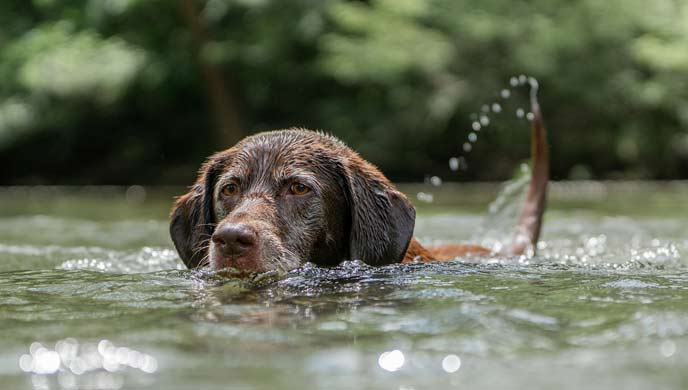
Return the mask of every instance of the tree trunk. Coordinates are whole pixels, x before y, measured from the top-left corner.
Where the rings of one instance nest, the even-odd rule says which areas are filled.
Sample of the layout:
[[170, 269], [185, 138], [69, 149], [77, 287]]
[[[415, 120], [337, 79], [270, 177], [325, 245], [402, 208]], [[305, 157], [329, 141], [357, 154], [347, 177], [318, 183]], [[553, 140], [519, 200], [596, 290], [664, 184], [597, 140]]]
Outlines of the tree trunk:
[[222, 71], [219, 67], [204, 60], [201, 55], [201, 51], [207, 40], [206, 32], [203, 26], [194, 0], [179, 0], [179, 10], [192, 35], [193, 43], [193, 54], [198, 64], [205, 86], [206, 93], [211, 104], [215, 122], [214, 140], [218, 149], [228, 148], [247, 135], [242, 128], [230, 94], [227, 85], [225, 77]]

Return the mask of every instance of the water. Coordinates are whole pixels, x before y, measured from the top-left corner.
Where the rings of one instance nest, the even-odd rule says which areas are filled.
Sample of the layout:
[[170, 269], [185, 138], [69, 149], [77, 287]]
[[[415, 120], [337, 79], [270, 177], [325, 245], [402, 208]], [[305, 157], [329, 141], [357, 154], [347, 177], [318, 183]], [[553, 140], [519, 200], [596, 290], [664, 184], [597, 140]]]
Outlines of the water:
[[[469, 116], [472, 120], [471, 129], [468, 133], [465, 141], [460, 148], [458, 157], [451, 157], [448, 161], [451, 171], [455, 172], [467, 170], [467, 158], [473, 149], [473, 144], [477, 142], [478, 138], [478, 132], [485, 129], [492, 122], [490, 118], [498, 116], [502, 111], [502, 105], [496, 101], [491, 104], [483, 104], [479, 113], [473, 113]], [[509, 81], [509, 85], [517, 92], [516, 88], [523, 90], [527, 89], [531, 103], [536, 100], [539, 84], [536, 79], [522, 74], [518, 76], [512, 76]], [[533, 121], [535, 118], [534, 112], [527, 112], [521, 107], [515, 109], [515, 117], [519, 119], [525, 118], [529, 121]], [[504, 102], [512, 96], [512, 89], [502, 89], [496, 96]], [[429, 203], [433, 202], [432, 194], [424, 194], [417, 199], [423, 202]], [[501, 127], [497, 125], [497, 130]]]
[[[553, 185], [539, 256], [532, 258], [493, 258], [464, 262], [372, 268], [351, 261], [331, 270], [307, 266], [280, 279], [257, 281], [258, 287], [237, 280], [225, 281], [207, 273], [184, 271], [168, 237], [166, 216], [171, 193], [183, 191], [112, 188], [59, 189], [45, 188], [0, 190], [0, 373], [5, 389], [58, 388], [248, 388], [558, 388], [684, 389], [688, 384], [688, 184], [684, 183], [581, 183]], [[495, 185], [454, 186], [446, 183], [434, 190], [433, 204], [420, 203], [417, 234], [424, 243], [461, 242], [500, 230], [483, 224], [488, 202], [496, 196]], [[404, 186], [406, 193], [418, 193], [418, 186]]]

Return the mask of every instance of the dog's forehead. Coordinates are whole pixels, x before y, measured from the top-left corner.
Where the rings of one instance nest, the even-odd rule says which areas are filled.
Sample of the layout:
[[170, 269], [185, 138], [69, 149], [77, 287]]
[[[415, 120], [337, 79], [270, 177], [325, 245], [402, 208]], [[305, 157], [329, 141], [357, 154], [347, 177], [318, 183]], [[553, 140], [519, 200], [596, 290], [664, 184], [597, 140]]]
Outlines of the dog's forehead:
[[291, 129], [289, 130], [282, 130], [260, 133], [246, 138], [242, 143], [244, 149], [253, 149], [263, 152], [283, 154], [313, 152], [334, 151], [348, 148], [343, 142], [332, 136], [317, 132], [308, 130], [303, 130]]
[[247, 138], [238, 144], [228, 170], [234, 173], [238, 171], [256, 178], [272, 177], [276, 179], [325, 169], [340, 155], [349, 149], [336, 138], [311, 131], [301, 130], [284, 130], [257, 134]]

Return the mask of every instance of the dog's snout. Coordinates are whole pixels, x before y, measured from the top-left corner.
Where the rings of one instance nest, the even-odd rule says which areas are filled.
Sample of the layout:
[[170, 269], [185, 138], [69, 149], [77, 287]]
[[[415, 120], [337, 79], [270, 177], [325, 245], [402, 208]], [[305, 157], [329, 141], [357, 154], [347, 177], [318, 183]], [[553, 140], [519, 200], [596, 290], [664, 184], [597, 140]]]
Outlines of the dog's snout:
[[255, 246], [257, 242], [257, 233], [251, 226], [244, 224], [225, 224], [218, 228], [212, 236], [212, 240], [224, 256], [238, 256], [242, 254]]

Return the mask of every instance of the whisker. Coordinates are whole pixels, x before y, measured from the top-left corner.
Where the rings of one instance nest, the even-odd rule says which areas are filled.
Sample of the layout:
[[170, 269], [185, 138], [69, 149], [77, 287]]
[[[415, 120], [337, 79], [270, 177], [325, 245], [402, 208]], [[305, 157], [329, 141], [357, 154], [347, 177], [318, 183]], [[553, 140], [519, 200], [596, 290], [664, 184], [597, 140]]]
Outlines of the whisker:
[[206, 254], [199, 262], [197, 268], [203, 268], [209, 266], [210, 264], [209, 254]]
[[194, 256], [198, 255], [199, 254], [203, 253], [203, 258], [207, 257], [209, 251], [206, 251], [204, 254], [203, 251], [204, 248], [200, 248], [199, 250], [194, 252], [193, 255]]
[[201, 224], [195, 225], [201, 227], [211, 226], [215, 226], [217, 224], [213, 223], [204, 223], [206, 224]]

